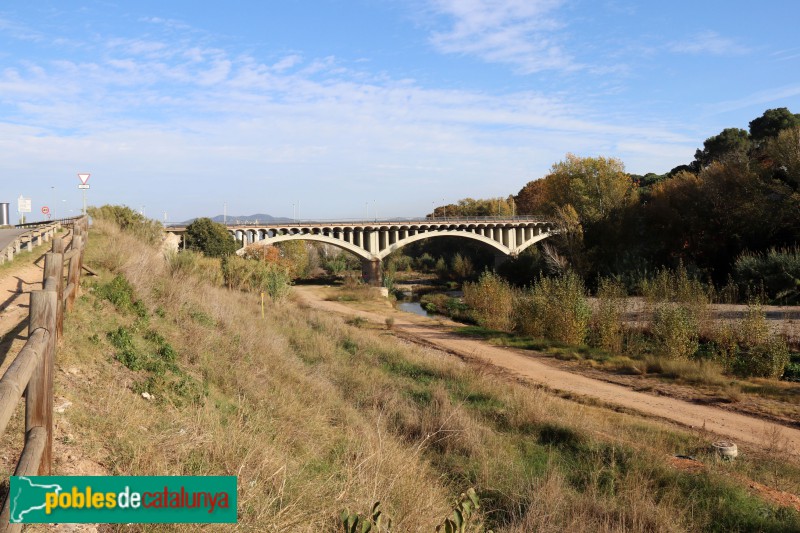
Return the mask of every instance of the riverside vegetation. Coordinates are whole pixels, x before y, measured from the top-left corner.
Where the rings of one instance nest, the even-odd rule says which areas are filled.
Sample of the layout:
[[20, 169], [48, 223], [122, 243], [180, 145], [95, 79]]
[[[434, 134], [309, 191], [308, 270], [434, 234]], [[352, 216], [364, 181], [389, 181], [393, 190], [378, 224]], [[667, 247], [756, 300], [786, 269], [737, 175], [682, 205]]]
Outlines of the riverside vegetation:
[[[84, 292], [68, 321], [61, 368], [78, 367], [78, 377], [58, 381], [57, 392], [74, 403], [64, 416], [77, 436], [68, 442], [84, 457], [102, 464], [112, 474], [237, 474], [239, 486], [239, 528], [274, 531], [340, 531], [355, 520], [371, 524], [379, 509], [384, 530], [391, 520], [391, 531], [432, 531], [454, 520], [475, 489], [466, 531], [497, 531], [783, 531], [800, 529], [798, 512], [776, 505], [748, 491], [747, 479], [796, 494], [800, 488], [800, 467], [776, 445], [771, 452], [748, 453], [735, 462], [716, 462], [703, 431], [689, 432], [600, 407], [567, 401], [543, 390], [495, 377], [446, 354], [401, 342], [385, 329], [375, 330], [326, 314], [298, 307], [289, 299], [269, 301], [262, 319], [258, 294], [226, 287], [221, 262], [194, 255], [166, 256], [156, 247], [106, 221], [96, 217], [86, 261], [100, 274], [96, 281], [84, 283]], [[675, 454], [695, 456], [707, 465], [700, 472], [675, 469], [670, 459]], [[195, 530], [195, 525], [163, 525], [163, 530]], [[146, 530], [147, 526], [111, 526], [127, 531]]]

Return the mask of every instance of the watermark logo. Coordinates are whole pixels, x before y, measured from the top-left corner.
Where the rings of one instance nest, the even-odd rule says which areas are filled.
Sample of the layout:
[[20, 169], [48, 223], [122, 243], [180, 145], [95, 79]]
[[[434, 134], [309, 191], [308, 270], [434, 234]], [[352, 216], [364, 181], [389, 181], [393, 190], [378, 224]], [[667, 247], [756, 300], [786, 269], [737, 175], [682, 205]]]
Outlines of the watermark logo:
[[235, 476], [12, 476], [10, 480], [9, 499], [10, 523], [235, 523], [237, 519], [237, 485]]

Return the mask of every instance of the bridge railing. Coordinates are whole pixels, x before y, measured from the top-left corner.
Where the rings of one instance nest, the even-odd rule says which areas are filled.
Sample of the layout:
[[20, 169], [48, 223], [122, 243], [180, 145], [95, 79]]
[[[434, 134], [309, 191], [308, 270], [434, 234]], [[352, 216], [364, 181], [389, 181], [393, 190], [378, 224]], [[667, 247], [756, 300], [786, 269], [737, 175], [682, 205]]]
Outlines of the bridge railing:
[[[224, 225], [232, 227], [250, 226], [254, 227], [263, 226], [297, 226], [342, 224], [347, 225], [364, 225], [387, 224], [395, 225], [402, 224], [422, 224], [456, 222], [506, 222], [510, 223], [523, 222], [554, 223], [552, 219], [544, 216], [532, 215], [519, 215], [515, 216], [467, 216], [425, 217], [404, 219], [400, 218], [387, 219], [369, 218], [339, 219], [302, 219], [261, 221], [257, 220], [245, 221], [230, 220]], [[166, 230], [184, 228], [185, 224], [178, 224], [166, 223]]]
[[[53, 388], [54, 366], [58, 343], [62, 336], [64, 313], [72, 309], [78, 290], [88, 230], [87, 217], [75, 220], [71, 244], [67, 251], [61, 236], [53, 240], [52, 252], [45, 254], [43, 290], [31, 291], [28, 321], [29, 334], [26, 343], [0, 379], [0, 437], [4, 434], [23, 395], [25, 399], [25, 435], [23, 449], [15, 468], [14, 476], [50, 475], [52, 463], [53, 417]], [[10, 524], [10, 498], [6, 495], [0, 516], [0, 532], [21, 531], [23, 524]], [[63, 268], [68, 265], [66, 279]]]

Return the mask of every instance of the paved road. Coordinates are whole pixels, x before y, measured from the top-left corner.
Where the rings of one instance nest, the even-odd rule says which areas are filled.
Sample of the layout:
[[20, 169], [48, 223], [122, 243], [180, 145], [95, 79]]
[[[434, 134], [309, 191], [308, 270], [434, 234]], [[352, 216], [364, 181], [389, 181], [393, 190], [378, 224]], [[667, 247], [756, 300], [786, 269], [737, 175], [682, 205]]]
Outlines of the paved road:
[[32, 230], [29, 228], [25, 229], [21, 228], [16, 228], [12, 229], [0, 229], [0, 250], [4, 249], [7, 245], [14, 241], [16, 237], [27, 232]]

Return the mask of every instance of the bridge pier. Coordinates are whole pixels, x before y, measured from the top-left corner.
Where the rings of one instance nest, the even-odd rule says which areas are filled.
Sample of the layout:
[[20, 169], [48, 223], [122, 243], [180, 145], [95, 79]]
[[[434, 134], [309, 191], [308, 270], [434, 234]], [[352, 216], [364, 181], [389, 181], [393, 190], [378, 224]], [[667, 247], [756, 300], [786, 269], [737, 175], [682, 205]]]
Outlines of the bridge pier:
[[362, 267], [362, 278], [364, 282], [372, 286], [382, 286], [382, 263], [380, 259], [376, 259], [370, 260], [362, 259], [361, 265]]

